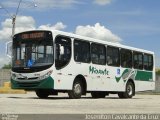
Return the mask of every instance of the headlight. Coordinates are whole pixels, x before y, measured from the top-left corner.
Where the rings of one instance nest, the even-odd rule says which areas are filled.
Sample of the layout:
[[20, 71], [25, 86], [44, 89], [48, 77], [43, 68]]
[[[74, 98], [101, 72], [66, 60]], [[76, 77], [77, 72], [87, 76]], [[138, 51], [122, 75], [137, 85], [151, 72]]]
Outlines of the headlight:
[[14, 81], [16, 78], [16, 74], [13, 73], [11, 77]]
[[53, 70], [51, 70], [44, 75], [39, 77], [39, 80], [46, 79], [47, 78], [52, 74]]

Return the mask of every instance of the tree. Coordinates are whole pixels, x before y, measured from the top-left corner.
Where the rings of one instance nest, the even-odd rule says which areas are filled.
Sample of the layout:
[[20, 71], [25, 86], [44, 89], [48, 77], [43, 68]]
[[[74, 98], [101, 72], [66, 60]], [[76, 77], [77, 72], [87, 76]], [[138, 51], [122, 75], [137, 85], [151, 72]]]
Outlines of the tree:
[[160, 75], [160, 70], [159, 68], [156, 72], [156, 75]]
[[2, 68], [3, 69], [11, 69], [11, 63], [7, 63], [9, 64], [5, 64]]

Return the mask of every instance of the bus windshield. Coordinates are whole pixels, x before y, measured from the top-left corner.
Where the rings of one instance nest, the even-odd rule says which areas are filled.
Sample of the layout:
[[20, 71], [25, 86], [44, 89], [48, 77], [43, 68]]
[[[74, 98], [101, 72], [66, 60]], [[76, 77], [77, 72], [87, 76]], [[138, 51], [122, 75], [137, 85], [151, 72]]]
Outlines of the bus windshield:
[[50, 66], [52, 65], [54, 60], [53, 56], [53, 42], [52, 33], [48, 31], [35, 31], [33, 32], [27, 32], [15, 35], [13, 41], [13, 52], [12, 65], [13, 69], [25, 68], [38, 68], [46, 66]]

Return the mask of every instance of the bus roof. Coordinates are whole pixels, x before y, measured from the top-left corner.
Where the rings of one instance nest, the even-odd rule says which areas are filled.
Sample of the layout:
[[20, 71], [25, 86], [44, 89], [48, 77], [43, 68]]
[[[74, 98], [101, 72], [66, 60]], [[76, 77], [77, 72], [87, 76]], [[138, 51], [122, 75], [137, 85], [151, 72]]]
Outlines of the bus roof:
[[61, 35], [68, 36], [72, 38], [75, 38], [84, 40], [92, 42], [94, 42], [107, 45], [112, 46], [118, 47], [126, 49], [134, 50], [134, 51], [147, 53], [152, 54], [154, 54], [154, 52], [146, 50], [133, 47], [129, 46], [123, 45], [119, 43], [110, 42], [102, 40], [89, 37], [87, 37], [71, 33], [67, 32], [60, 31], [56, 30], [51, 31], [54, 33], [52, 34]]

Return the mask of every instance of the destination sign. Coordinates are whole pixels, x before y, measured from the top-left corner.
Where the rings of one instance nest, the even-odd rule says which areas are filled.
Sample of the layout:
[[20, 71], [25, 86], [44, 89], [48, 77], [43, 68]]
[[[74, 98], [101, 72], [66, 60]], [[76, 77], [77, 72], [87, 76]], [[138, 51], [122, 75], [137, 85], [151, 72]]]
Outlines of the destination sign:
[[44, 38], [45, 37], [45, 33], [43, 32], [35, 32], [33, 33], [25, 33], [21, 35], [21, 39], [31, 39]]

